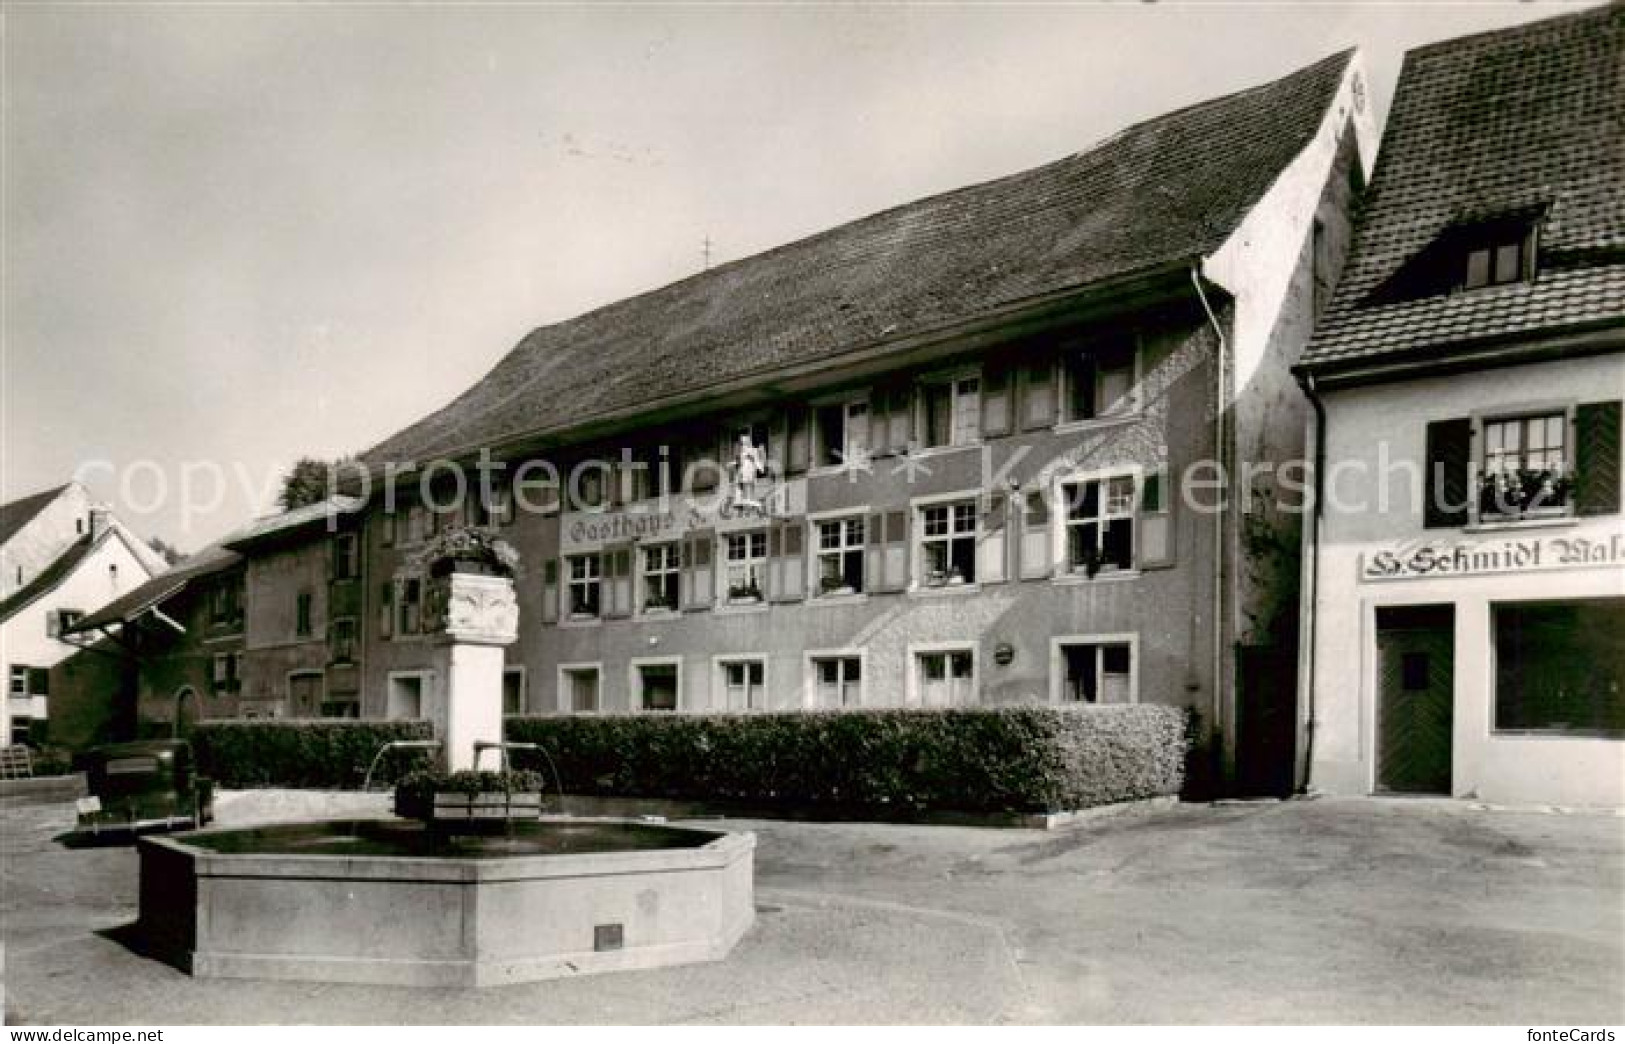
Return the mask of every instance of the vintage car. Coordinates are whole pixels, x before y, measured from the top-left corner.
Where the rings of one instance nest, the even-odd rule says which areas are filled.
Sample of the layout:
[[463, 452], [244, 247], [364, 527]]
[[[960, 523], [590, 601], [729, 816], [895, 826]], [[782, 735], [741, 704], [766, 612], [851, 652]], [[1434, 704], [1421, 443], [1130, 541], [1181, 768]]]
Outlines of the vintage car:
[[190, 745], [185, 740], [149, 740], [103, 746], [87, 752], [83, 759], [89, 796], [79, 800], [78, 828], [81, 833], [96, 835], [106, 832], [199, 827], [213, 820], [213, 782], [197, 775]]

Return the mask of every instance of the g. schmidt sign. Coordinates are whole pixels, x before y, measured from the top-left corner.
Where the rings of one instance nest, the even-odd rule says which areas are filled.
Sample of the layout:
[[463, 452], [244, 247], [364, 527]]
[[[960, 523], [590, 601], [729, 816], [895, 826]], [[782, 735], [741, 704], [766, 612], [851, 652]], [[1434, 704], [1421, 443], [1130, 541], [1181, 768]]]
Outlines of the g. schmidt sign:
[[1509, 574], [1547, 570], [1625, 565], [1625, 533], [1587, 536], [1534, 536], [1473, 543], [1430, 543], [1408, 544], [1364, 554], [1360, 574], [1362, 582], [1457, 576]]

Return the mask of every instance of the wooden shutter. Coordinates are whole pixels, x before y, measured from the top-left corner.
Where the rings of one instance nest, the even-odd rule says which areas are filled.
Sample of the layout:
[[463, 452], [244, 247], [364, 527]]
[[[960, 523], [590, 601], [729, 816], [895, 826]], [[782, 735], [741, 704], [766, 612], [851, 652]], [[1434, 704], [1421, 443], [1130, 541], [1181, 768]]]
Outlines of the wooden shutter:
[[682, 542], [680, 579], [682, 608], [686, 611], [700, 611], [710, 608], [714, 599], [714, 582], [715, 574], [712, 561], [713, 533], [708, 530], [691, 532]]
[[895, 510], [870, 516], [867, 538], [872, 548], [870, 562], [874, 563], [866, 580], [868, 589], [877, 592], [897, 592], [907, 588], [907, 514], [905, 510]]
[[394, 582], [385, 582], [379, 586], [379, 636], [386, 639], [392, 637], [394, 624]]
[[887, 445], [890, 452], [894, 454], [902, 454], [908, 451], [912, 435], [912, 385], [904, 383], [892, 386], [888, 402]]
[[768, 533], [768, 596], [770, 601], [779, 602], [798, 601], [802, 599], [805, 585], [805, 565], [803, 557], [803, 523], [799, 520], [780, 520], [771, 526]]
[[[877, 512], [868, 515], [865, 520], [865, 541], [864, 588], [865, 592], [883, 590], [885, 586], [884, 581], [885, 567], [884, 514]], [[816, 584], [819, 573], [815, 568], [814, 575]], [[814, 536], [814, 548], [818, 547]]]
[[1055, 422], [1056, 401], [1053, 361], [1046, 356], [1042, 358], [1030, 358], [1025, 361], [1020, 373], [1021, 395], [1021, 421], [1024, 430], [1033, 430], [1052, 426]]
[[33, 667], [28, 669], [29, 675], [28, 686], [30, 695], [39, 696], [49, 696], [49, 669]]
[[1007, 498], [1001, 494], [995, 494], [985, 499], [986, 509], [983, 513], [976, 568], [978, 584], [1003, 583], [1008, 579], [1007, 559], [1008, 553]]
[[1049, 511], [1042, 490], [1026, 492], [1021, 515], [1020, 576], [1023, 580], [1048, 578], [1052, 568]]
[[1468, 522], [1469, 472], [1471, 458], [1472, 426], [1468, 417], [1428, 423], [1426, 431], [1426, 467], [1423, 514], [1425, 528], [1448, 528], [1465, 526]]
[[1620, 513], [1621, 506], [1621, 400], [1578, 405], [1575, 415], [1575, 514], [1585, 516]]
[[541, 615], [543, 623], [557, 622], [559, 616], [560, 593], [559, 574], [560, 561], [554, 557], [543, 562], [543, 573]]
[[806, 407], [797, 405], [786, 410], [786, 461], [785, 470], [787, 474], [798, 474], [806, 471], [809, 465], [810, 453], [809, 428], [809, 416]]
[[1171, 505], [1171, 492], [1166, 469], [1158, 469], [1143, 476], [1141, 480], [1138, 530], [1136, 534], [1137, 564], [1142, 569], [1165, 568], [1174, 565], [1174, 532]]
[[623, 545], [606, 551], [602, 558], [602, 582], [607, 589], [603, 607], [606, 618], [624, 618], [630, 616], [633, 610], [632, 585], [632, 556], [633, 548], [629, 545]]
[[1012, 415], [1012, 392], [1009, 368], [1000, 360], [992, 359], [984, 368], [982, 378], [982, 436], [987, 437], [1003, 436], [1010, 434]]

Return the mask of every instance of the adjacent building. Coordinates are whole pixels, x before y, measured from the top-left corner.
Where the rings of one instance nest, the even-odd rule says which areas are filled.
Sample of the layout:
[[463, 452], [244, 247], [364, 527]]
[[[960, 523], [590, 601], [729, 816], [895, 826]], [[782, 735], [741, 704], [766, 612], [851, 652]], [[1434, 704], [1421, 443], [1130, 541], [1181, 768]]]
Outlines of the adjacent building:
[[1320, 524], [1308, 531], [1304, 711], [1310, 785], [1333, 793], [1435, 793], [1511, 802], [1625, 805], [1625, 519], [1621, 513], [1621, 407], [1625, 383], [1625, 7], [1613, 6], [1420, 48], [1407, 55], [1354, 251], [1327, 320], [1305, 354], [1300, 373], [1323, 409], [1314, 433], [1324, 475]]
[[164, 558], [131, 532], [79, 483], [73, 482], [0, 505], [0, 666], [7, 680], [4, 713], [0, 715], [0, 744], [43, 741], [49, 736], [57, 740], [98, 734], [110, 709], [109, 701], [82, 702], [71, 697], [78, 692], [78, 664], [68, 665], [80, 650], [62, 633], [87, 614], [167, 569]]
[[[1292, 784], [1299, 524], [1268, 472], [1226, 486], [1239, 461], [1300, 458], [1308, 404], [1290, 374], [1335, 283], [1374, 143], [1363, 75], [1354, 53], [1339, 54], [1274, 82], [1151, 120], [1047, 166], [899, 207], [530, 333], [486, 378], [446, 407], [367, 452], [372, 503], [357, 517], [365, 590], [356, 602], [363, 715], [418, 716], [437, 691], [421, 626], [428, 592], [415, 553], [440, 528], [474, 522], [499, 526], [521, 552], [521, 638], [509, 651], [508, 708], [536, 712], [666, 712], [1054, 702], [1155, 702], [1193, 707], [1220, 773], [1254, 770], [1243, 786], [1283, 790]], [[490, 497], [459, 497], [459, 477], [483, 457], [501, 474]], [[1208, 476], [1200, 493], [1184, 496], [1189, 474]]]

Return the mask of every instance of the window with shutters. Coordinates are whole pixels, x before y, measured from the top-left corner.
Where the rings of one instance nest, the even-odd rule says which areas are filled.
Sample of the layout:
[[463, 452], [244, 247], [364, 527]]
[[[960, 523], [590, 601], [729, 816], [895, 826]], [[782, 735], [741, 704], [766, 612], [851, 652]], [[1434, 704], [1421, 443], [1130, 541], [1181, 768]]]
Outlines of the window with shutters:
[[822, 520], [816, 523], [817, 545], [815, 550], [817, 577], [816, 597], [825, 597], [856, 594], [865, 591], [865, 518], [861, 515], [846, 518]]
[[1135, 412], [1136, 363], [1137, 353], [1133, 339], [1094, 341], [1085, 346], [1068, 348], [1062, 355], [1062, 423], [1069, 423], [1123, 416]]
[[861, 655], [853, 653], [820, 653], [808, 654], [809, 690], [812, 706], [819, 709], [835, 709], [860, 706], [864, 703], [862, 689], [864, 672]]
[[601, 556], [596, 554], [570, 556], [566, 561], [568, 566], [567, 601], [568, 616], [575, 619], [590, 619], [599, 617], [602, 609], [602, 567]]
[[752, 604], [762, 602], [767, 562], [767, 533], [764, 529], [725, 534], [725, 552], [723, 564], [725, 605]]
[[1525, 415], [1488, 418], [1482, 421], [1481, 432], [1482, 455], [1476, 504], [1479, 520], [1484, 522], [1567, 515], [1570, 511], [1573, 480], [1568, 468], [1569, 418], [1566, 410]]
[[680, 548], [676, 542], [656, 545], [647, 545], [639, 549], [641, 554], [641, 608], [643, 612], [669, 612], [679, 608]]
[[915, 582], [920, 588], [949, 588], [974, 584], [977, 578], [977, 547], [979, 535], [979, 516], [977, 500], [970, 499], [945, 503], [923, 505], [916, 508], [918, 561]]
[[816, 407], [813, 414], [813, 456], [815, 466], [822, 468], [839, 468], [851, 462], [861, 462], [868, 457], [870, 436], [869, 400], [867, 395], [823, 404]]
[[766, 709], [767, 699], [765, 686], [766, 664], [765, 657], [750, 657], [717, 658], [717, 679], [722, 697], [722, 704], [727, 710], [738, 711]]
[[1126, 571], [1135, 568], [1136, 481], [1132, 474], [1095, 477], [1062, 483], [1060, 490], [1062, 511], [1058, 512], [1062, 539], [1059, 557], [1067, 574], [1092, 577], [1104, 572]]
[[12, 697], [48, 696], [48, 681], [49, 675], [47, 669], [18, 664], [10, 666], [8, 691]]
[[1135, 667], [1135, 637], [1131, 635], [1062, 636], [1052, 641], [1051, 672], [1051, 702], [1094, 704], [1134, 703], [1137, 699]]
[[950, 377], [929, 378], [920, 383], [917, 399], [919, 414], [916, 425], [919, 443], [923, 449], [970, 445], [979, 442], [981, 427], [981, 382], [978, 374], [963, 374]]

